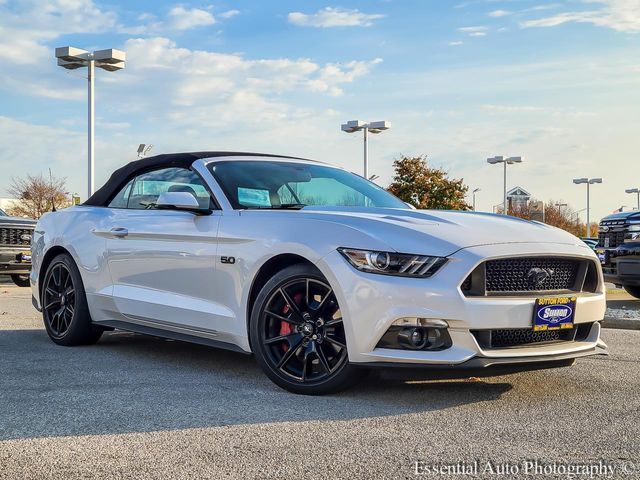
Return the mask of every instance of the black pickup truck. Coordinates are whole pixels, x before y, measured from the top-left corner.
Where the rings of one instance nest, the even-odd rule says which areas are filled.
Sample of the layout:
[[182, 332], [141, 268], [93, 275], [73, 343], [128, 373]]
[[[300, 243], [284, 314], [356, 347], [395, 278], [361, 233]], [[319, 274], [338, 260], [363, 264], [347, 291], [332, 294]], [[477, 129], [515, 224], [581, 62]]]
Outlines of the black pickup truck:
[[598, 243], [596, 250], [602, 265], [605, 281], [621, 286], [630, 294], [636, 298], [640, 298], [640, 210], [616, 213], [603, 218], [599, 224]]
[[30, 219], [10, 217], [4, 211], [0, 210], [0, 275], [10, 275], [14, 283], [19, 286], [25, 287], [29, 287], [29, 275], [31, 268], [31, 241], [36, 222]]

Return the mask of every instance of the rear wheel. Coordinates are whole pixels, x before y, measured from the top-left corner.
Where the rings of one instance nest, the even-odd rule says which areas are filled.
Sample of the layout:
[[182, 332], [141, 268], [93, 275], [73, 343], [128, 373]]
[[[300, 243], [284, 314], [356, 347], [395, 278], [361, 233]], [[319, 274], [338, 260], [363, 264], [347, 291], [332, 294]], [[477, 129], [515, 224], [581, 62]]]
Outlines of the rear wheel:
[[301, 264], [289, 267], [277, 273], [261, 290], [254, 305], [251, 318], [251, 345], [259, 365], [274, 383], [294, 393], [318, 395], [340, 391], [356, 383], [359, 369], [349, 364], [345, 331], [341, 312], [334, 292], [322, 275], [313, 267]]
[[640, 286], [625, 286], [623, 287], [627, 292], [628, 293], [636, 298], [640, 299]]
[[44, 279], [42, 293], [43, 318], [46, 330], [51, 340], [60, 345], [69, 346], [92, 344], [98, 341], [103, 331], [100, 327], [92, 325], [83, 284], [79, 271], [72, 258], [67, 254], [60, 254], [54, 258], [48, 267]]
[[29, 275], [12, 274], [11, 278], [15, 285], [19, 286], [20, 287], [29, 287], [30, 285]]

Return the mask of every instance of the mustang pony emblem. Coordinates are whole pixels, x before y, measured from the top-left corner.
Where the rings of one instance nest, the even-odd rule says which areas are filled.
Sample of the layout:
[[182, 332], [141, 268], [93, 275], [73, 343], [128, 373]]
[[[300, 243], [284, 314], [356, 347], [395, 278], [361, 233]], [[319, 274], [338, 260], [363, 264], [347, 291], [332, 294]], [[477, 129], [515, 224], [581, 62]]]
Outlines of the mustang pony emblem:
[[542, 268], [534, 267], [529, 270], [527, 274], [527, 279], [532, 283], [537, 286], [541, 285], [543, 283], [550, 277], [554, 274], [554, 270], [549, 268]]

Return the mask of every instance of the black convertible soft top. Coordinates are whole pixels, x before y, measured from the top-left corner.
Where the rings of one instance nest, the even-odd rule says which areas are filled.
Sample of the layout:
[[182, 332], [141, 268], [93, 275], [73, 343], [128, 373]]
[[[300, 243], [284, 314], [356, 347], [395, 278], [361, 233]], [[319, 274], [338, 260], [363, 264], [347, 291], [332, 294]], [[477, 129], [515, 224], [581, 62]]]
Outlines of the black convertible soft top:
[[143, 173], [161, 168], [169, 168], [174, 167], [185, 168], [189, 168], [196, 160], [204, 158], [239, 156], [248, 156], [282, 158], [289, 158], [302, 159], [298, 157], [293, 157], [258, 153], [236, 152], [210, 151], [196, 152], [163, 154], [145, 158], [131, 162], [116, 170], [113, 173], [106, 183], [84, 202], [84, 205], [95, 206], [106, 206], [122, 187], [134, 177]]

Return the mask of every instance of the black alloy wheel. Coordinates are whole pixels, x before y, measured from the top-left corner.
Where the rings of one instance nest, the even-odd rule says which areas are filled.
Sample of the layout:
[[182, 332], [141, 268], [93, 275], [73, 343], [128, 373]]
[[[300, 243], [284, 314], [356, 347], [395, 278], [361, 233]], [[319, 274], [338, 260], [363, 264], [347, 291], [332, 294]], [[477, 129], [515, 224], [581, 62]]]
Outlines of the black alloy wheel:
[[333, 392], [347, 387], [354, 382], [353, 376], [355, 367], [349, 365], [345, 329], [340, 308], [333, 289], [314, 267], [303, 265], [294, 265], [278, 273], [263, 289], [257, 299], [252, 316], [252, 348], [260, 364], [273, 381], [284, 388], [297, 393], [319, 394]]
[[43, 319], [46, 330], [51, 340], [58, 344], [66, 346], [85, 345], [94, 343], [98, 341], [103, 332], [102, 328], [92, 324], [82, 280], [76, 264], [68, 254], [60, 254], [53, 259], [49, 265], [43, 278], [41, 300]]
[[50, 270], [43, 291], [43, 312], [44, 318], [51, 336], [60, 339], [67, 333], [75, 312], [76, 304], [75, 290], [69, 269], [63, 262], [57, 262]]
[[20, 287], [28, 287], [30, 286], [30, 282], [29, 275], [17, 274], [13, 274], [12, 273], [11, 278], [15, 285], [16, 285]]

